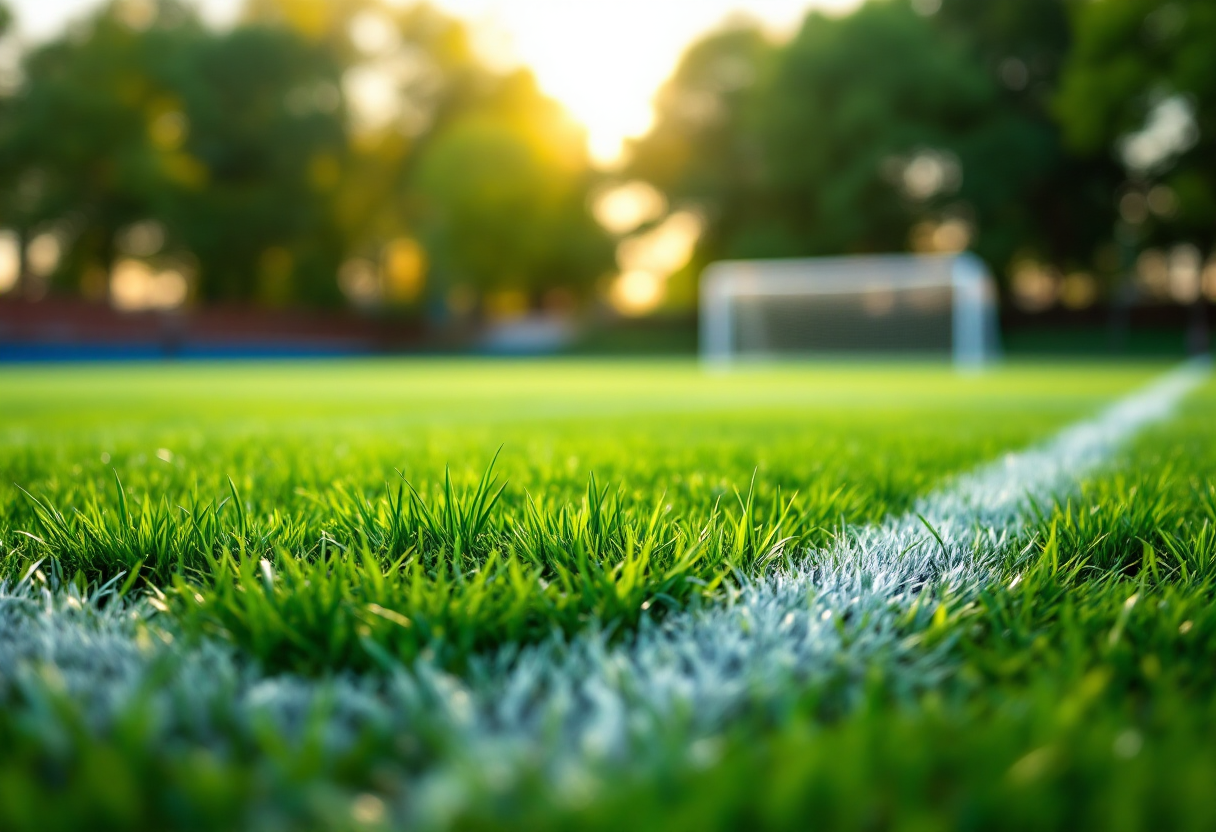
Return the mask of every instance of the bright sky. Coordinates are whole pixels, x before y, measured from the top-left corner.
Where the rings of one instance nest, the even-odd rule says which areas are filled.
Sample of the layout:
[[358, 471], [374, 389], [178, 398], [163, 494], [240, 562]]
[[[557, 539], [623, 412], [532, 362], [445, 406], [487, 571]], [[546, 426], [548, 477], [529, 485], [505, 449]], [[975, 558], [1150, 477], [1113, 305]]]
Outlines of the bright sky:
[[[857, 0], [436, 0], [436, 4], [473, 23], [482, 52], [501, 64], [522, 63], [532, 66], [542, 87], [561, 102], [587, 127], [594, 156], [604, 163], [616, 157], [625, 138], [645, 133], [651, 118], [650, 103], [659, 85], [673, 72], [682, 51], [696, 37], [738, 12], [748, 15], [776, 31], [786, 31], [797, 24], [810, 4], [829, 9], [844, 9], [856, 5]], [[35, 40], [52, 35], [67, 21], [97, 5], [96, 0], [8, 0], [24, 36]], [[196, 0], [206, 18], [219, 26], [234, 18], [242, 0]]]

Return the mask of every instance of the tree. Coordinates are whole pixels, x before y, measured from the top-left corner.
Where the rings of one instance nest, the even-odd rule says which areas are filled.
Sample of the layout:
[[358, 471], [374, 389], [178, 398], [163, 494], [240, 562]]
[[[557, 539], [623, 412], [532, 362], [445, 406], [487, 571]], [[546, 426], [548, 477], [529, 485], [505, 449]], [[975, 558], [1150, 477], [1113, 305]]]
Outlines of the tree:
[[254, 0], [238, 27], [220, 33], [208, 29], [178, 0], [158, 0], [151, 7], [115, 1], [81, 27], [25, 56], [22, 86], [0, 112], [0, 221], [26, 235], [51, 227], [67, 251], [56, 278], [62, 291], [100, 280], [101, 292], [122, 258], [157, 259], [196, 274], [194, 294], [199, 301], [330, 304], [341, 300], [337, 275], [356, 262], [362, 270], [360, 303], [385, 299], [388, 265], [423, 242], [438, 279], [434, 283], [483, 291], [517, 291], [535, 300], [556, 285], [584, 290], [612, 260], [607, 239], [587, 215], [587, 194], [593, 182], [583, 136], [526, 73], [493, 73], [476, 59], [463, 25], [425, 5], [393, 8], [371, 0]]
[[787, 253], [818, 254], [896, 250], [906, 247], [913, 224], [944, 210], [972, 212], [971, 169], [984, 163], [994, 114], [995, 89], [988, 79], [976, 73], [962, 49], [937, 37], [932, 27], [902, 4], [872, 3], [841, 19], [811, 14], [794, 40], [782, 51], [761, 117], [769, 184], [779, 210]]
[[945, 0], [935, 5], [894, 0], [873, 0], [841, 18], [811, 13], [791, 41], [776, 44], [745, 23], [710, 36], [692, 47], [659, 97], [654, 129], [632, 147], [631, 172], [656, 184], [673, 203], [697, 205], [710, 222], [697, 258], [787, 256], [905, 249], [966, 241], [1003, 278], [1020, 258], [1033, 258], [1066, 269], [1113, 268], [1108, 252], [1121, 172], [1107, 154], [1077, 154], [1065, 141], [1055, 107], [1061, 71], [1073, 46], [1074, 27], [1069, 0]]
[[943, 36], [964, 47], [975, 63], [976, 70], [994, 81], [1000, 115], [992, 130], [993, 145], [986, 165], [972, 165], [967, 174], [973, 199], [978, 200], [985, 220], [975, 248], [1001, 270], [1018, 256], [1029, 256], [1064, 269], [1092, 268], [1097, 263], [1109, 272], [1111, 259], [1100, 254], [1110, 239], [1120, 171], [1109, 157], [1075, 154], [1067, 147], [1055, 108], [1061, 71], [1073, 47], [1074, 31], [1069, 0], [944, 0], [932, 21]]
[[460, 290], [524, 292], [530, 306], [540, 301], [546, 291], [561, 288], [582, 294], [611, 267], [611, 246], [586, 209], [589, 175], [585, 137], [554, 102], [541, 95], [531, 75], [521, 71], [499, 82], [493, 94], [436, 133], [420, 156], [412, 183], [416, 199], [417, 224], [438, 278], [433, 287], [432, 301], [440, 302], [447, 291]]
[[[698, 257], [766, 257], [902, 250], [911, 246], [969, 243], [1000, 272], [1019, 251], [1030, 245], [1067, 258], [1090, 254], [1093, 233], [1073, 234], [1042, 220], [1029, 197], [1050, 192], [1052, 177], [1060, 171], [1058, 132], [1047, 120], [1045, 103], [1027, 105], [999, 83], [999, 64], [989, 54], [1009, 48], [1000, 38], [1018, 40], [1005, 17], [1024, 27], [1029, 22], [1007, 4], [949, 0], [934, 20], [917, 14], [904, 2], [872, 2], [841, 18], [812, 13], [789, 43], [775, 44], [747, 26], [712, 35], [692, 48], [659, 98], [655, 128], [633, 147], [632, 172], [653, 182], [674, 202], [700, 206], [710, 223]], [[928, 231], [945, 228], [947, 233], [925, 240]]]
[[[120, 228], [147, 215], [144, 199], [155, 173], [146, 107], [166, 93], [154, 85], [144, 69], [157, 54], [171, 53], [200, 30], [184, 8], [165, 2], [147, 31], [138, 31], [123, 21], [113, 6], [96, 16], [85, 39], [64, 38], [37, 49], [23, 60], [24, 82], [7, 105], [0, 142], [0, 163], [7, 185], [3, 193], [4, 221], [16, 228], [23, 243], [36, 228], [55, 225], [75, 264], [75, 277], [91, 266], [109, 271], [115, 257], [114, 238]], [[59, 278], [64, 280], [72, 271], [61, 268]]]
[[1076, 44], [1065, 64], [1057, 109], [1072, 149], [1090, 157], [1119, 159], [1127, 172], [1125, 217], [1146, 242], [1188, 240], [1209, 251], [1216, 242], [1216, 48], [1216, 6], [1206, 0], [1127, 0], [1117, 3], [1080, 4], [1075, 12]]
[[673, 206], [692, 207], [704, 214], [709, 226], [697, 256], [701, 262], [739, 251], [739, 239], [749, 227], [764, 226], [772, 217], [765, 186], [764, 146], [756, 122], [778, 49], [758, 28], [739, 20], [724, 31], [712, 34], [690, 47], [671, 78], [657, 96], [655, 124], [646, 136], [629, 146], [629, 175], [647, 180], [664, 192]]
[[[396, 8], [365, 0], [315, 4], [298, 0], [257, 0], [248, 7], [247, 20], [288, 28], [325, 47], [340, 65], [350, 119], [351, 151], [333, 202], [350, 252], [372, 262], [392, 242], [411, 237], [423, 243], [429, 267], [427, 294], [432, 315], [444, 318], [453, 292], [473, 301], [486, 292], [521, 294], [532, 305], [557, 286], [581, 295], [612, 262], [609, 241], [587, 214], [587, 196], [594, 179], [587, 158], [585, 138], [556, 103], [542, 95], [528, 72], [494, 73], [477, 60], [464, 25], [425, 4]], [[374, 112], [361, 113], [360, 90], [369, 80], [376, 91]]]
[[[8, 220], [26, 232], [39, 225], [56, 224], [68, 253], [61, 278], [113, 272], [122, 230], [140, 222], [155, 221], [161, 243], [143, 255], [171, 254], [198, 271], [197, 294], [203, 300], [333, 300], [338, 295], [333, 278], [344, 247], [332, 221], [328, 193], [340, 177], [345, 147], [335, 66], [324, 53], [281, 30], [245, 26], [221, 35], [206, 30], [186, 7], [163, 0], [146, 20], [131, 21], [119, 4], [105, 8], [81, 31], [35, 50], [24, 62], [25, 80], [9, 110], [0, 149], [4, 167], [12, 173]], [[315, 104], [323, 87], [332, 90], [330, 105], [294, 107], [292, 95], [303, 89]]]
[[185, 50], [156, 62], [152, 72], [176, 95], [163, 118], [180, 118], [182, 135], [156, 147], [163, 177], [149, 203], [197, 260], [203, 277], [201, 298], [282, 303], [293, 299], [329, 304], [339, 299], [335, 276], [346, 247], [333, 212], [332, 197], [342, 178], [348, 155], [339, 91], [340, 69], [325, 51], [296, 37], [289, 31], [260, 26], [246, 26], [200, 39]]

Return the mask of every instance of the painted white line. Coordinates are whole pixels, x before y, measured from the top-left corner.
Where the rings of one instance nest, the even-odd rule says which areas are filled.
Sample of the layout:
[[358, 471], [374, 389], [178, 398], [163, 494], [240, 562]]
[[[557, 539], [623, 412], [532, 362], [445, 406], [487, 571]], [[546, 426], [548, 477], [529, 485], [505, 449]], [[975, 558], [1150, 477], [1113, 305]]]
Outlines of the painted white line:
[[49, 684], [81, 702], [96, 730], [104, 729], [138, 693], [164, 735], [204, 743], [223, 743], [213, 721], [216, 705], [230, 709], [240, 725], [270, 719], [289, 736], [298, 736], [319, 702], [329, 703], [323, 731], [326, 747], [343, 748], [363, 730], [444, 737], [448, 763], [424, 774], [411, 790], [410, 814], [419, 822], [437, 822], [475, 784], [502, 785], [523, 767], [542, 770], [560, 790], [578, 793], [599, 763], [616, 759], [638, 764], [673, 747], [658, 738], [679, 737], [694, 753], [736, 713], [751, 707], [781, 708], [794, 703], [809, 683], [832, 681], [844, 697], [857, 694], [866, 675], [881, 671], [888, 685], [915, 690], [936, 684], [951, 669], [942, 656], [908, 639], [908, 622], [920, 599], [972, 593], [994, 577], [1027, 515], [1027, 501], [1063, 496], [1104, 463], [1138, 430], [1164, 417], [1207, 376], [1207, 364], [1191, 363], [1055, 438], [967, 474], [920, 501], [908, 515], [849, 534], [828, 550], [806, 553], [795, 566], [759, 578], [722, 604], [670, 614], [660, 623], [644, 622], [635, 636], [613, 645], [595, 631], [521, 650], [505, 649], [477, 660], [464, 681], [424, 664], [386, 680], [337, 679], [319, 683], [287, 676], [260, 677], [219, 644], [181, 652], [162, 642], [140, 606], [97, 605], [23, 587], [0, 587], [0, 704], [18, 689], [35, 702]]
[[[495, 747], [526, 748], [531, 737], [551, 737], [551, 776], [558, 778], [599, 757], [626, 756], [654, 744], [654, 737], [675, 731], [696, 739], [720, 729], [734, 713], [758, 703], [776, 709], [792, 704], [812, 681], [838, 682], [845, 695], [860, 693], [865, 676], [880, 670], [889, 684], [914, 689], [935, 685], [950, 669], [939, 656], [908, 639], [906, 615], [923, 593], [963, 595], [985, 586], [995, 574], [1026, 517], [1029, 500], [1045, 500], [1071, 492], [1083, 478], [1109, 461], [1123, 443], [1145, 426], [1163, 418], [1207, 376], [1207, 363], [1190, 363], [1089, 420], [1065, 429], [1048, 443], [1008, 456], [963, 477], [919, 501], [908, 515], [861, 530], [825, 551], [811, 553], [797, 566], [758, 579], [725, 604], [668, 616], [658, 625], [643, 625], [635, 639], [611, 649], [593, 635], [573, 639], [568, 646], [549, 644], [527, 650], [505, 662], [484, 661], [463, 691], [472, 701], [447, 693], [430, 700], [439, 713], [446, 703], [453, 728], [459, 730], [474, 760], [492, 758]], [[925, 622], [934, 609], [930, 603], [920, 614]], [[426, 681], [446, 693], [438, 677]]]

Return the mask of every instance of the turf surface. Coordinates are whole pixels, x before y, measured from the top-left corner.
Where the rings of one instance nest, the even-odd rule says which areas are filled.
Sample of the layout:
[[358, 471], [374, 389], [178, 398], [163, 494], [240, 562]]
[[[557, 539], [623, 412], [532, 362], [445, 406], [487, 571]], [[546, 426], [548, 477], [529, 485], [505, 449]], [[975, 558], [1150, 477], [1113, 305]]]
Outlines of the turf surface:
[[[306, 365], [148, 367], [8, 372], [0, 465], [8, 474], [0, 526], [10, 578], [36, 559], [51, 557], [65, 576], [96, 585], [120, 574], [165, 589], [190, 630], [222, 632], [272, 667], [308, 672], [370, 665], [367, 640], [406, 661], [428, 648], [456, 666], [475, 650], [581, 628], [590, 619], [630, 625], [645, 608], [681, 606], [791, 551], [825, 543], [836, 529], [897, 514], [944, 476], [1037, 438], [1150, 376], [1151, 369], [1017, 370], [966, 379], [939, 368], [885, 369], [864, 367], [775, 370], [711, 377], [685, 365], [600, 364], [333, 363]], [[411, 622], [370, 612], [389, 609]], [[280, 580], [267, 581], [263, 558]]]
[[[747, 721], [733, 727], [698, 760], [670, 778], [625, 777], [585, 806], [545, 803], [543, 787], [511, 817], [522, 828], [736, 829], [741, 828], [946, 829], [1209, 829], [1216, 823], [1216, 745], [1216, 677], [1211, 660], [1216, 643], [1216, 389], [1210, 383], [1173, 421], [1146, 434], [1108, 471], [1086, 483], [1079, 498], [1043, 507], [1027, 554], [1012, 561], [1003, 585], [944, 617], [933, 639], [947, 645], [959, 663], [956, 673], [930, 695], [903, 702], [877, 679], [864, 706], [843, 717], [826, 718], [815, 696], [780, 723]], [[474, 811], [474, 828], [494, 822], [490, 812]]]
[[[1013, 367], [971, 378], [933, 367], [781, 367], [713, 377], [681, 363], [336, 363], [30, 368], [0, 370], [0, 542], [6, 579], [69, 601], [105, 585], [159, 611], [147, 639], [177, 639], [158, 656], [219, 644], [253, 672], [374, 680], [421, 659], [461, 676], [489, 651], [603, 628], [625, 640], [639, 622], [708, 604], [855, 527], [901, 513], [953, 474], [1039, 440], [1148, 381], [1162, 366]], [[1213, 538], [1211, 391], [1205, 391], [1175, 422], [1154, 429], [1070, 502], [1047, 504], [1011, 555], [1007, 582], [961, 609], [943, 608], [923, 647], [947, 653], [956, 671], [933, 692], [907, 699], [879, 675], [860, 709], [840, 710], [837, 700], [810, 685], [796, 707], [744, 716], [711, 742], [671, 750], [671, 760], [591, 786], [524, 772], [508, 788], [428, 785], [436, 825], [650, 825], [656, 828], [790, 826], [816, 816], [829, 828], [1105, 824], [1117, 805], [1137, 828], [1168, 802], [1172, 819], [1203, 825], [1213, 809], [1197, 784], [1214, 764], [1200, 741], [1214, 727], [1207, 707]], [[442, 735], [373, 736], [329, 759], [304, 731], [224, 729], [225, 715], [214, 714], [221, 745], [164, 733], [134, 699], [124, 720], [99, 732], [50, 669], [1, 667], [0, 740], [14, 752], [0, 766], [0, 825], [22, 828], [93, 825], [360, 828], [391, 822], [403, 788], [451, 757]], [[1131, 798], [1117, 787], [1169, 751], [1181, 753], [1190, 779], [1145, 776]]]

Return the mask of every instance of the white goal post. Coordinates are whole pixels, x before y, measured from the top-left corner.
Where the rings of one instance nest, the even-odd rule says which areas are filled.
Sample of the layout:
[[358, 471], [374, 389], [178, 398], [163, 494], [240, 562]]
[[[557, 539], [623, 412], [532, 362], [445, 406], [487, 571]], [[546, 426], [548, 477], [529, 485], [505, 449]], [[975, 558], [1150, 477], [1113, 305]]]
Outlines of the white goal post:
[[720, 366], [738, 359], [857, 354], [949, 357], [959, 366], [977, 366], [997, 358], [999, 351], [995, 285], [983, 262], [970, 253], [946, 255], [890, 255], [719, 262], [709, 265], [702, 276], [700, 298], [700, 349], [703, 360]]

